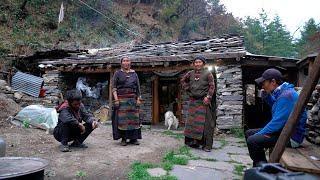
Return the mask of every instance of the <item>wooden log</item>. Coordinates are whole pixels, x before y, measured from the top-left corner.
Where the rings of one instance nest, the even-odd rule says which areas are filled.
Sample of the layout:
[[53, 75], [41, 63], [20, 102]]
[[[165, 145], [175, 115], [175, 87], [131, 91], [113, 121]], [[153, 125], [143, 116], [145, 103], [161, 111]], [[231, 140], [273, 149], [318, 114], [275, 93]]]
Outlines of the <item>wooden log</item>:
[[315, 60], [313, 66], [312, 70], [307, 78], [306, 82], [300, 94], [297, 102], [294, 108], [294, 109], [290, 115], [288, 120], [279, 137], [270, 158], [270, 162], [275, 163], [279, 162], [279, 161], [292, 134], [294, 130], [299, 119], [299, 116], [303, 109], [307, 103], [319, 79], [320, 75], [320, 53]]
[[158, 76], [154, 79], [153, 83], [153, 87], [152, 102], [153, 100], [152, 107], [153, 111], [152, 116], [152, 123], [154, 124], [158, 124], [160, 119], [159, 116], [160, 118], [159, 107], [159, 90], [158, 92], [159, 86], [159, 78]]
[[[112, 88], [113, 80], [114, 71], [113, 70], [110, 72], [109, 83], [109, 110], [113, 109], [112, 108], [113, 103], [112, 105], [113, 100], [112, 102], [113, 96], [112, 90], [113, 86]], [[108, 117], [111, 121], [111, 117], [112, 113], [109, 113], [109, 117]]]

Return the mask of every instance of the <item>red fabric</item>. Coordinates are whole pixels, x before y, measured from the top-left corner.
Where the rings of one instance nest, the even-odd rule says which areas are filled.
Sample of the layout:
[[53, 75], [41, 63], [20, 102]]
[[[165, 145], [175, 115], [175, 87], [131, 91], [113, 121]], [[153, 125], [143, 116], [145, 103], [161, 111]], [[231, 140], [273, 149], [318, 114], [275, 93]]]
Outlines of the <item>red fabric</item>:
[[58, 112], [61, 111], [61, 110], [66, 108], [69, 107], [68, 101], [66, 100], [58, 106], [57, 105], [56, 109]]

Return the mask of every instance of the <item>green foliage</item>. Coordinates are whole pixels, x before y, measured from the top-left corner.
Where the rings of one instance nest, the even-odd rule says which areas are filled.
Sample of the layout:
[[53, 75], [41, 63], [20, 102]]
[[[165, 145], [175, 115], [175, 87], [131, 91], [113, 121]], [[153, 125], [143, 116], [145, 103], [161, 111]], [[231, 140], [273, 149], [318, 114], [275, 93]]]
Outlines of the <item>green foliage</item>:
[[177, 139], [183, 139], [184, 137], [184, 135], [180, 133], [175, 133], [169, 130], [167, 130], [162, 133], [164, 134]]
[[[191, 157], [190, 148], [186, 146], [183, 146], [176, 151], [171, 151], [165, 154], [165, 156], [164, 156], [161, 164], [154, 164], [146, 163], [136, 162], [132, 164], [131, 169], [132, 169], [128, 175], [128, 179], [133, 180], [174, 180], [178, 179], [176, 177], [167, 175], [159, 177], [151, 177], [147, 171], [147, 169], [152, 168], [160, 167], [167, 171], [168, 171], [172, 170], [174, 165], [186, 165]], [[190, 158], [185, 157], [182, 155], [189, 156]]]
[[79, 178], [86, 177], [87, 176], [86, 172], [79, 170], [81, 171], [77, 171], [76, 173], [76, 177], [81, 177]]
[[23, 120], [23, 127], [25, 128], [29, 128], [30, 126], [30, 122], [27, 120]]
[[241, 128], [231, 128], [230, 130], [232, 134], [239, 138], [244, 138], [245, 137], [244, 134], [244, 130]]
[[297, 50], [299, 53], [299, 57], [304, 57], [311, 53], [317, 52], [318, 49], [320, 49], [320, 24], [317, 24], [313, 18], [311, 18], [306, 22], [301, 31], [301, 38], [297, 40], [296, 45]]
[[159, 166], [153, 164], [147, 163], [135, 162], [131, 167], [132, 170], [129, 172], [128, 177], [129, 180], [177, 180], [177, 178], [176, 177], [167, 175], [158, 177], [151, 177], [149, 173], [148, 174], [147, 169], [151, 168], [155, 168]]
[[228, 144], [228, 142], [224, 139], [222, 139], [220, 140], [221, 146], [220, 148], [222, 148]]
[[283, 24], [282, 24], [279, 16], [275, 16], [275, 18], [270, 21], [267, 15], [263, 10], [260, 15], [259, 19], [253, 18], [248, 17], [243, 23], [244, 24], [243, 29], [243, 34], [245, 38], [245, 44], [248, 51], [252, 53], [276, 56], [292, 57], [296, 56], [296, 52], [294, 47], [293, 40], [289, 32]]
[[234, 165], [235, 170], [234, 168], [234, 173], [237, 175], [242, 176], [245, 168], [245, 166], [240, 164], [238, 164]]

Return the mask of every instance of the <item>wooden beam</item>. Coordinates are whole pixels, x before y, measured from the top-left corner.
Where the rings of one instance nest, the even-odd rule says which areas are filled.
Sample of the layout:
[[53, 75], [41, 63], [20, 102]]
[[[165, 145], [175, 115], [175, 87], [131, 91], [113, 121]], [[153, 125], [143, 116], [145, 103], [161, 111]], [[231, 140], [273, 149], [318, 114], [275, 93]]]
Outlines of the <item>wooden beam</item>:
[[113, 101], [112, 103], [113, 97], [112, 88], [113, 88], [112, 86], [113, 82], [113, 78], [114, 72], [112, 71], [110, 72], [109, 83], [109, 119], [111, 120], [112, 111]]
[[152, 106], [153, 111], [152, 116], [152, 123], [154, 124], [158, 124], [160, 119], [159, 116], [160, 118], [159, 107], [159, 90], [158, 92], [159, 86], [159, 78], [158, 76], [154, 79], [153, 84], [153, 86], [152, 103], [153, 101]]
[[299, 119], [300, 114], [305, 107], [320, 77], [320, 56], [319, 54], [313, 65], [312, 71], [311, 72], [307, 78], [306, 82], [300, 94], [296, 104], [292, 112], [289, 117], [289, 118], [282, 131], [273, 150], [270, 158], [270, 162], [275, 163], [279, 162], [279, 161], [292, 134], [294, 130]]
[[[134, 56], [129, 58], [131, 59], [133, 64], [136, 63], [144, 63], [165, 62], [176, 62], [187, 61], [187, 62], [191, 61], [197, 56], [201, 54], [203, 56], [208, 60], [219, 59], [232, 58], [243, 57], [247, 54], [246, 53], [245, 51], [238, 51], [240, 52], [220, 53], [197, 53], [185, 54], [169, 56]], [[102, 57], [104, 58], [99, 57], [99, 59], [95, 58], [88, 57], [84, 58], [80, 58], [82, 59], [76, 58], [68, 58], [62, 59], [55, 61], [47, 61], [47, 60], [39, 62], [41, 64], [63, 65], [80, 64], [120, 64], [119, 57]]]
[[[190, 64], [186, 64], [188, 65], [179, 65], [167, 67], [162, 66], [148, 67], [136, 67], [134, 66], [131, 68], [138, 72], [158, 71], [162, 71], [175, 70], [180, 71], [184, 70], [188, 70], [188, 69], [192, 68]], [[88, 68], [90, 69], [72, 68], [69, 69], [67, 68], [62, 67], [58, 69], [62, 72], [68, 72], [85, 73], [108, 73], [112, 71], [111, 68], [105, 68], [99, 69], [101, 68], [93, 69]]]

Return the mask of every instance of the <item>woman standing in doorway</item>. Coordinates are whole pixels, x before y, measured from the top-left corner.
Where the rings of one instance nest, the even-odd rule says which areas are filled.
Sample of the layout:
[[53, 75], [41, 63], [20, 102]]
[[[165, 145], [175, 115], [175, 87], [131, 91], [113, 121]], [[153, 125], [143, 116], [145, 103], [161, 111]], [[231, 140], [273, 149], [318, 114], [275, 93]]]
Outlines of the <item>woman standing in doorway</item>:
[[114, 99], [114, 104], [112, 117], [113, 135], [114, 140], [122, 139], [120, 144], [123, 146], [127, 145], [129, 139], [129, 143], [136, 145], [140, 145], [138, 139], [142, 139], [141, 133], [141, 129], [139, 117], [139, 107], [142, 101], [140, 92], [140, 85], [137, 73], [131, 69], [131, 60], [127, 57], [123, 57], [120, 61], [121, 65], [121, 69], [115, 72], [113, 79], [113, 87], [112, 91]]
[[185, 137], [185, 144], [191, 147], [197, 148], [201, 146], [203, 150], [208, 152], [212, 149], [214, 126], [215, 128], [215, 121], [212, 107], [211, 102], [215, 90], [214, 79], [212, 73], [204, 68], [206, 61], [204, 57], [200, 56], [195, 58], [193, 62], [194, 70], [190, 71], [181, 79], [181, 83], [184, 89], [186, 90], [190, 97], [189, 102], [188, 117], [187, 119], [184, 133]]

